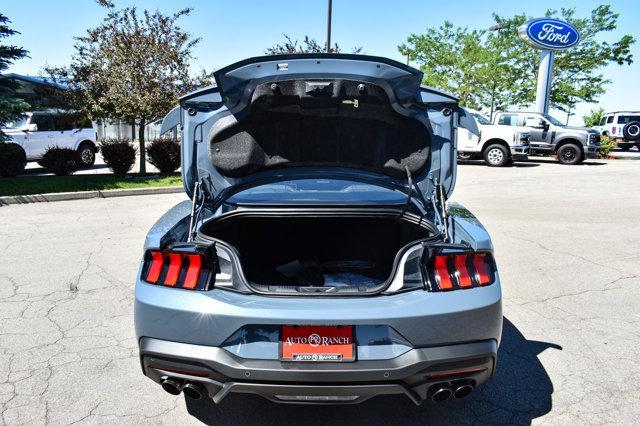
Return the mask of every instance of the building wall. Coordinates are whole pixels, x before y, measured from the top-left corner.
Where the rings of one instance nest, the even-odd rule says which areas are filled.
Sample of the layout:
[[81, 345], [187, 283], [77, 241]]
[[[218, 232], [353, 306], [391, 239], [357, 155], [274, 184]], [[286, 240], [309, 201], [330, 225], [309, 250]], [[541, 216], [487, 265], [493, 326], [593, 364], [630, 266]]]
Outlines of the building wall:
[[[137, 140], [138, 135], [137, 126], [134, 130], [132, 125], [120, 120], [116, 120], [112, 121], [100, 121], [94, 122], [94, 126], [97, 132], [98, 138], [100, 141], [108, 138], [113, 138]], [[145, 129], [145, 140], [149, 141], [160, 137], [160, 133], [161, 121], [147, 125]]]

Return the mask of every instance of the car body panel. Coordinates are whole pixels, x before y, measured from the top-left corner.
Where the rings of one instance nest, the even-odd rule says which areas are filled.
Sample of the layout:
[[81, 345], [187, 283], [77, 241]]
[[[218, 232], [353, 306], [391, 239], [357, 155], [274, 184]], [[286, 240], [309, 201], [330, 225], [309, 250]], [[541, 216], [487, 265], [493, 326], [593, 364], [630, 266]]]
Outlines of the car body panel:
[[[248, 102], [257, 85], [266, 82], [279, 82], [294, 79], [315, 80], [329, 76], [374, 83], [384, 88], [394, 109], [415, 118], [424, 124], [432, 138], [429, 167], [412, 178], [425, 199], [433, 193], [433, 182], [437, 180], [446, 188], [447, 197], [452, 194], [455, 183], [455, 129], [459, 126], [467, 126], [471, 132], [479, 133], [474, 120], [457, 105], [457, 98], [444, 92], [424, 86], [420, 86], [421, 72], [397, 62], [381, 58], [358, 55], [290, 55], [279, 57], [261, 57], [239, 62], [216, 72], [217, 85], [207, 87], [184, 96], [180, 101], [180, 109], [174, 109], [165, 118], [161, 127], [163, 133], [181, 124], [183, 137], [182, 150], [182, 171], [185, 190], [191, 198], [195, 183], [199, 181], [208, 182], [211, 192], [222, 198], [233, 193], [235, 186], [244, 187], [278, 175], [290, 177], [298, 170], [279, 169], [237, 178], [229, 178], [222, 175], [212, 166], [208, 150], [208, 136], [212, 130], [246, 114]], [[375, 179], [407, 190], [407, 180], [378, 174]], [[338, 173], [359, 175], [361, 170], [343, 170]], [[321, 171], [326, 174], [337, 170], [324, 167]], [[287, 68], [277, 69], [285, 63]]]
[[[255, 58], [224, 68], [215, 75], [219, 83], [182, 97], [179, 107], [169, 112], [162, 125], [163, 133], [179, 126], [182, 131], [182, 170], [186, 193], [193, 199], [176, 204], [151, 227], [145, 242], [144, 250], [166, 250], [187, 244], [205, 246], [213, 272], [213, 285], [195, 291], [147, 283], [142, 277], [148, 265], [142, 260], [135, 285], [134, 317], [143, 374], [160, 383], [168, 377], [202, 386], [216, 403], [231, 392], [256, 393], [278, 402], [309, 403], [355, 403], [379, 394], [404, 394], [417, 403], [427, 398], [441, 379], [429, 379], [427, 372], [467, 369], [446, 387], [463, 380], [475, 386], [493, 377], [502, 328], [501, 282], [498, 272], [492, 273], [493, 281], [484, 283], [475, 277], [476, 287], [434, 292], [427, 270], [432, 254], [445, 250], [494, 254], [490, 236], [475, 216], [460, 204], [446, 202], [456, 183], [456, 130], [464, 124], [471, 132], [479, 131], [468, 113], [458, 107], [456, 98], [445, 92], [420, 86], [421, 72], [383, 58], [347, 55], [298, 56]], [[416, 118], [429, 136], [430, 153], [425, 166], [407, 179], [357, 167], [331, 166], [301, 166], [263, 170], [234, 177], [224, 175], [213, 166], [210, 136], [251, 111], [249, 100], [256, 87], [301, 77], [314, 88], [317, 81], [338, 76], [384, 88], [394, 111]], [[382, 213], [390, 220], [405, 220], [423, 228], [426, 232], [397, 250], [389, 278], [379, 290], [341, 295], [312, 291], [278, 294], [235, 283], [246, 282], [240, 251], [224, 241], [209, 237], [201, 228], [203, 223], [254, 212], [281, 220], [302, 215], [311, 219], [327, 214], [369, 215]], [[279, 347], [283, 325], [353, 326], [356, 338], [356, 359], [352, 362], [303, 363], [281, 360]]]

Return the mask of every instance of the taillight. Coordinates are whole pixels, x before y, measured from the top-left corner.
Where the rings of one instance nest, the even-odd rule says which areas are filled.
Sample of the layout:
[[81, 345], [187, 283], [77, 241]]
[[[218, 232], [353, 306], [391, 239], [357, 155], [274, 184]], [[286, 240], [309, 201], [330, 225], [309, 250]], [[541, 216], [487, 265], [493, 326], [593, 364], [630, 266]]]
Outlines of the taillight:
[[214, 272], [214, 261], [208, 260], [207, 252], [197, 252], [191, 248], [188, 250], [171, 250], [167, 251], [153, 250], [149, 250], [145, 255], [145, 259], [142, 274], [142, 279], [148, 283], [191, 290], [207, 290], [210, 279]]
[[454, 252], [456, 253], [437, 254], [430, 259], [427, 263], [428, 286], [431, 291], [446, 291], [471, 288], [490, 285], [495, 281], [495, 272], [496, 270], [492, 255], [488, 252]]

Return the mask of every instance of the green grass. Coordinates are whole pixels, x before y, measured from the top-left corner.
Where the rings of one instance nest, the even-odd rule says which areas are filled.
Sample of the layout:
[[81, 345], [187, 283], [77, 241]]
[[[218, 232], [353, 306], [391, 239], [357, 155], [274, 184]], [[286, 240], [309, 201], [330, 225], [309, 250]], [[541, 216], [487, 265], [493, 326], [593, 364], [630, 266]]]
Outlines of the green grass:
[[131, 174], [121, 177], [110, 174], [92, 174], [90, 175], [52, 176], [28, 176], [9, 178], [0, 177], [0, 196], [41, 194], [46, 193], [104, 190], [117, 189], [125, 189], [155, 187], [178, 186], [183, 185], [179, 173], [166, 176], [139, 176], [135, 174]]

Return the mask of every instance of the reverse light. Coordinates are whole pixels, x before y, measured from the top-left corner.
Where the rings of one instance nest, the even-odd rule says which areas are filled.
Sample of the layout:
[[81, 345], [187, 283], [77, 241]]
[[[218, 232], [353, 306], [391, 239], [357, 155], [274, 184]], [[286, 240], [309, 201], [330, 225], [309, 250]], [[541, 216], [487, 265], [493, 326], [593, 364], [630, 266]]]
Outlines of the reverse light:
[[148, 283], [170, 287], [181, 288], [191, 290], [207, 290], [210, 279], [213, 274], [214, 268], [211, 267], [212, 261], [207, 262], [208, 257], [206, 252], [199, 251], [196, 247], [191, 246], [189, 247], [182, 247], [175, 250], [149, 250], [145, 255], [144, 264], [142, 274], [142, 279]]
[[427, 262], [428, 288], [432, 291], [448, 291], [460, 289], [465, 289], [490, 285], [495, 281], [495, 264], [491, 253], [487, 252], [456, 252], [452, 253], [441, 253], [434, 256]]

